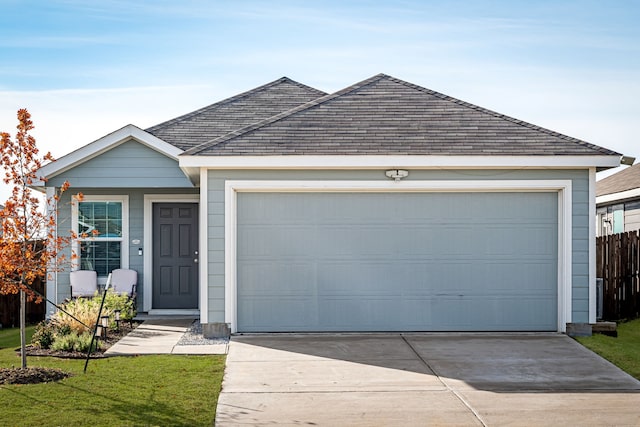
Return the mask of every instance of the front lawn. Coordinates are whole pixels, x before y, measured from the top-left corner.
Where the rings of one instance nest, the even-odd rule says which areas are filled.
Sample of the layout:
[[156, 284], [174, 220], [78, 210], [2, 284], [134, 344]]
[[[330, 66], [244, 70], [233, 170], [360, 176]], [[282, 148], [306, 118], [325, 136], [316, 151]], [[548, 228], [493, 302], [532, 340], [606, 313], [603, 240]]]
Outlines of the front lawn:
[[[5, 328], [0, 330], [0, 349], [9, 348], [7, 347], [16, 348], [20, 346], [19, 328]], [[31, 337], [33, 334], [35, 326], [27, 326], [26, 330], [26, 334], [27, 344], [30, 343]]]
[[600, 355], [636, 378], [640, 380], [640, 318], [632, 321], [621, 323], [617, 325], [618, 337], [612, 337], [599, 334], [595, 334], [590, 337], [577, 337], [577, 340], [583, 345]]
[[[29, 385], [0, 385], [0, 406], [2, 410], [2, 424], [16, 426], [84, 426], [176, 425], [195, 426], [213, 424], [218, 395], [220, 391], [225, 360], [225, 356], [193, 356], [160, 355], [156, 356], [119, 357], [91, 360], [86, 374], [83, 373], [84, 360], [73, 360], [48, 357], [28, 357], [28, 366], [38, 366], [62, 369], [73, 374], [70, 378], [52, 383]], [[14, 329], [0, 330], [0, 347], [8, 347], [0, 350], [0, 367], [20, 366], [20, 359], [13, 350], [19, 346], [19, 329]]]

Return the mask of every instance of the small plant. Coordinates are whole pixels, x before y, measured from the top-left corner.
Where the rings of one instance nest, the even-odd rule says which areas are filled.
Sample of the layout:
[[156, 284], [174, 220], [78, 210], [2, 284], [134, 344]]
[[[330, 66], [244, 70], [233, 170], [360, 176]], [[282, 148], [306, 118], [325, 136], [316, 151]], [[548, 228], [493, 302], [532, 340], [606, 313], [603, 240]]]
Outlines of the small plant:
[[60, 336], [52, 343], [51, 349], [57, 351], [73, 351], [75, 347], [75, 344], [78, 338], [77, 334], [72, 332], [72, 333], [65, 335]]
[[55, 333], [54, 329], [50, 324], [50, 322], [42, 321], [36, 325], [32, 338], [31, 343], [43, 349], [49, 349], [51, 346], [55, 339]]
[[109, 315], [111, 318], [111, 322], [110, 327], [114, 327], [115, 324], [113, 319], [113, 315], [116, 310], [120, 310], [120, 320], [130, 321], [136, 314], [133, 301], [127, 295], [119, 294], [109, 290], [106, 296], [103, 309], [103, 315]]
[[[103, 296], [97, 293], [93, 298], [81, 298], [69, 301], [62, 305], [63, 310], [57, 311], [49, 321], [42, 322], [36, 327], [31, 343], [45, 349], [49, 348], [55, 351], [74, 351], [87, 352], [91, 341], [93, 327], [97, 321]], [[135, 315], [134, 302], [126, 295], [122, 295], [109, 290], [106, 295], [102, 312], [102, 316], [109, 316], [110, 320], [109, 328], [115, 329], [116, 325], [114, 311], [120, 309], [120, 319], [126, 321], [131, 320]], [[96, 346], [92, 351], [100, 348]]]
[[[91, 333], [84, 333], [79, 335], [73, 331], [71, 334], [57, 336], [50, 349], [57, 351], [64, 351], [71, 352], [75, 351], [82, 352], [87, 352], [91, 343], [92, 337]], [[94, 341], [94, 348], [91, 350], [94, 351], [100, 348], [100, 344], [98, 341]]]
[[94, 325], [98, 316], [100, 305], [100, 299], [97, 295], [92, 298], [80, 298], [66, 302], [63, 306], [66, 313], [61, 310], [56, 312], [52, 317], [51, 322], [61, 333], [66, 327], [70, 331], [79, 334], [86, 332]]

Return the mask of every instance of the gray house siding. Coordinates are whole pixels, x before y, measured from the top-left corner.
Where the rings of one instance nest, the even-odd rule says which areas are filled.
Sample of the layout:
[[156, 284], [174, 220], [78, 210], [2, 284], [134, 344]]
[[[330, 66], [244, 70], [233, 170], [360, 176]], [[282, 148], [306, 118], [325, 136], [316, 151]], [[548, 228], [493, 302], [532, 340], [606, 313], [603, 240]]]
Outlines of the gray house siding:
[[[187, 179], [178, 166], [178, 162], [132, 139], [131, 139], [50, 179], [46, 185], [58, 187], [65, 181], [69, 181], [71, 187], [59, 203], [58, 232], [61, 236], [69, 235], [71, 227], [71, 196], [80, 192], [88, 196], [113, 195], [129, 197], [129, 230], [128, 241], [123, 243], [129, 246], [129, 268], [138, 271], [138, 304], [140, 309], [142, 304], [144, 272], [143, 257], [137, 254], [140, 247], [146, 250], [143, 238], [144, 218], [144, 194], [198, 194], [198, 189]], [[69, 273], [70, 265], [65, 265], [64, 271], [57, 273], [57, 297], [59, 302], [69, 297]], [[141, 244], [133, 245], [131, 240], [141, 240]], [[67, 248], [67, 256], [70, 260], [71, 248]]]
[[114, 148], [50, 179], [47, 185], [59, 187], [67, 179], [73, 187], [100, 188], [127, 188], [131, 187], [144, 188], [188, 188], [193, 186], [178, 166], [178, 162], [134, 140], [129, 140]]
[[[61, 236], [68, 235], [71, 228], [71, 196], [78, 193], [88, 196], [111, 195], [128, 195], [129, 215], [129, 226], [128, 241], [123, 243], [129, 246], [129, 268], [138, 271], [138, 308], [142, 309], [144, 276], [143, 267], [143, 257], [138, 254], [139, 247], [146, 249], [143, 236], [144, 218], [144, 195], [149, 194], [198, 194], [199, 192], [183, 174], [176, 161], [134, 140], [129, 140], [50, 179], [46, 185], [59, 187], [66, 179], [72, 186], [59, 202], [58, 223], [58, 232]], [[69, 281], [70, 264], [64, 266], [64, 271], [57, 273], [57, 300], [61, 301], [70, 296]], [[67, 248], [66, 255], [70, 260], [71, 248]], [[140, 240], [140, 244], [132, 244], [131, 240]]]
[[[407, 180], [544, 180], [559, 179], [572, 181], [572, 317], [572, 322], [589, 322], [589, 170], [423, 170], [411, 170]], [[385, 180], [384, 172], [379, 170], [346, 171], [225, 171], [209, 170], [208, 175], [207, 188], [208, 220], [209, 228], [207, 232], [208, 256], [208, 322], [225, 322], [224, 228], [224, 190], [225, 180]]]
[[[59, 203], [58, 235], [68, 235], [71, 228], [71, 196], [80, 192], [88, 196], [113, 195], [126, 195], [129, 199], [129, 225], [128, 242], [122, 243], [129, 245], [129, 268], [138, 271], [138, 310], [142, 310], [144, 273], [143, 268], [143, 256], [138, 255], [138, 250], [141, 246], [144, 250], [152, 250], [146, 247], [143, 234], [144, 222], [144, 196], [150, 194], [198, 194], [198, 190], [193, 188], [176, 190], [177, 189], [107, 189], [83, 188], [72, 187], [63, 197]], [[65, 265], [63, 271], [57, 273], [58, 293], [58, 301], [62, 301], [70, 296], [69, 279], [70, 265]], [[71, 248], [67, 247], [65, 252], [68, 260], [71, 254]], [[132, 244], [131, 240], [140, 240], [140, 244]]]

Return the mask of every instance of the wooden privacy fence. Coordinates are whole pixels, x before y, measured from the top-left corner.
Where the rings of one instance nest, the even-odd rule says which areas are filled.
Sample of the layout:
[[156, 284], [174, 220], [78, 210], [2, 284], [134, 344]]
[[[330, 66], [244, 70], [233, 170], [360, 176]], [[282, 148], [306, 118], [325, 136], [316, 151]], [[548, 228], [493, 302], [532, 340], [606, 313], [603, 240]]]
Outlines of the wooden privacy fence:
[[597, 251], [596, 272], [597, 277], [603, 279], [603, 309], [602, 316], [604, 320], [610, 320], [631, 319], [640, 317], [640, 282], [639, 278], [640, 260], [640, 230], [599, 237], [596, 240]]
[[[4, 327], [11, 327], [19, 325], [19, 294], [10, 294], [8, 295], [0, 295], [0, 324]], [[26, 305], [26, 321], [29, 323], [36, 323], [45, 319], [46, 303], [44, 300], [40, 303], [36, 304], [36, 301], [28, 301]], [[38, 278], [32, 283], [32, 288], [44, 295], [45, 295], [46, 281]]]

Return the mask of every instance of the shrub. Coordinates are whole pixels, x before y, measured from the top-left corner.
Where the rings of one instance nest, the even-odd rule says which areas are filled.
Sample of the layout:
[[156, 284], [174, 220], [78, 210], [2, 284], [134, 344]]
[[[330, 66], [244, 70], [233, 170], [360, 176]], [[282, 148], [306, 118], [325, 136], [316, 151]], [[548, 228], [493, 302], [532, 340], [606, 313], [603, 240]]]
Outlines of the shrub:
[[55, 338], [55, 332], [53, 327], [46, 321], [42, 321], [35, 326], [34, 332], [32, 336], [32, 344], [36, 345], [41, 348], [46, 349], [50, 348]]
[[82, 324], [61, 310], [58, 311], [52, 316], [51, 321], [58, 330], [61, 331], [66, 328], [78, 335], [88, 331], [95, 323], [98, 316], [100, 305], [100, 299], [97, 295], [92, 298], [80, 298], [69, 301], [62, 306], [64, 310], [82, 322]]
[[109, 315], [111, 318], [111, 328], [115, 325], [113, 317], [115, 310], [120, 310], [120, 320], [132, 320], [136, 313], [133, 302], [127, 295], [118, 294], [109, 290], [105, 299], [103, 311], [103, 315]]
[[[70, 352], [74, 351], [83, 352], [87, 352], [91, 343], [92, 337], [91, 333], [84, 333], [79, 335], [74, 332], [66, 335], [57, 336], [51, 347], [52, 350], [59, 351], [66, 351]], [[95, 339], [93, 351], [97, 350], [100, 346], [100, 342]]]
[[[80, 298], [69, 301], [62, 305], [64, 311], [60, 310], [54, 314], [49, 322], [43, 322], [38, 325], [32, 339], [32, 343], [41, 347], [61, 351], [79, 351], [84, 352], [88, 350], [90, 343], [92, 330], [97, 320], [102, 299], [102, 295], [97, 293], [93, 298]], [[121, 320], [131, 320], [135, 315], [134, 303], [125, 295], [117, 294], [109, 290], [105, 298], [101, 316], [110, 316], [110, 328], [115, 328], [114, 310], [121, 310]]]

